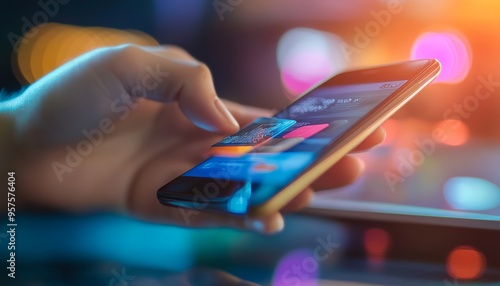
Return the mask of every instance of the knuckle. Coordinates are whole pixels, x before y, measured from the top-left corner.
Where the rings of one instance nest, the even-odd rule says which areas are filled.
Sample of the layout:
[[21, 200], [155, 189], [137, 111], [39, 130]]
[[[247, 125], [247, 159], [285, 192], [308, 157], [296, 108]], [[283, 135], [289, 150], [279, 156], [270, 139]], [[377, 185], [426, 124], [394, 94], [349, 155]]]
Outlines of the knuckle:
[[128, 57], [126, 56], [131, 57], [136, 56], [144, 51], [140, 46], [133, 44], [124, 44], [122, 45], [121, 45], [113, 47], [114, 50], [116, 54], [121, 56]]
[[131, 65], [134, 66], [139, 63], [145, 52], [140, 46], [132, 44], [124, 44], [110, 48], [109, 58], [112, 63], [120, 64], [127, 63], [127, 65]]
[[165, 46], [166, 49], [171, 51], [176, 52], [189, 53], [186, 50], [176, 45], [169, 45]]
[[197, 78], [202, 79], [211, 78], [211, 72], [209, 68], [206, 64], [202, 63], [199, 63], [193, 66], [193, 73]]

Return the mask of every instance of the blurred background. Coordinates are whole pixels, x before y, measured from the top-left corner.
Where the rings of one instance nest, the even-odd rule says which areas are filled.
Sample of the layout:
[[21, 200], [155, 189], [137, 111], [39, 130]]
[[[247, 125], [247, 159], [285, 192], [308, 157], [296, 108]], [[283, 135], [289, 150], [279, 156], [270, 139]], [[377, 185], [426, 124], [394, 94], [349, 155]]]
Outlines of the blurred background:
[[[416, 98], [401, 116], [418, 114], [419, 118], [431, 122], [437, 122], [444, 117], [466, 121], [458, 130], [464, 133], [486, 137], [500, 137], [500, 128], [492, 128], [483, 122], [498, 122], [500, 114], [494, 111], [500, 106], [499, 96], [491, 96], [484, 105], [482, 100], [465, 99], [475, 95], [476, 87], [481, 84], [479, 77], [500, 79], [498, 68], [500, 36], [496, 31], [500, 24], [495, 13], [498, 4], [494, 1], [429, 1], [381, 0], [329, 1], [323, 0], [305, 1], [211, 1], [107, 1], [103, 3], [90, 1], [50, 0], [40, 2], [22, 1], [8, 3], [3, 10], [1, 30], [4, 36], [0, 48], [1, 88], [13, 91], [32, 82], [78, 55], [99, 47], [131, 43], [143, 45], [173, 44], [183, 47], [199, 59], [207, 63], [213, 71], [216, 85], [221, 96], [245, 103], [273, 108], [281, 107], [310, 86], [335, 73], [348, 69], [419, 58], [438, 58], [443, 65], [443, 71], [438, 81], [422, 95]], [[461, 112], [456, 108], [450, 114], [443, 114], [456, 104], [464, 105]]]
[[[366, 163], [367, 174], [355, 188], [363, 190], [374, 176], [381, 176], [380, 168], [396, 170], [401, 156], [418, 149], [415, 138], [427, 138], [437, 129], [446, 133], [444, 139], [434, 143], [440, 152], [431, 155], [408, 180], [389, 193], [385, 184], [386, 200], [403, 201], [413, 189], [440, 188], [435, 207], [461, 211], [475, 211], [482, 214], [498, 214], [500, 207], [500, 174], [497, 169], [500, 153], [500, 36], [499, 2], [495, 0], [458, 1], [446, 0], [312, 0], [308, 1], [288, 0], [150, 0], [146, 1], [122, 0], [42, 0], [38, 1], [10, 1], [2, 3], [0, 33], [0, 88], [12, 93], [30, 84], [64, 63], [95, 48], [130, 43], [141, 45], [171, 44], [180, 46], [211, 67], [219, 96], [246, 104], [279, 109], [313, 85], [334, 74], [345, 70], [419, 58], [437, 58], [443, 65], [440, 77], [385, 124], [388, 136], [382, 147], [360, 156]], [[306, 261], [322, 236], [334, 235], [340, 249], [312, 272], [309, 281], [297, 284], [272, 281], [273, 285], [319, 285], [317, 277], [362, 283], [402, 285], [422, 285], [423, 281], [437, 285], [466, 285], [484, 280], [491, 285], [500, 280], [498, 265], [500, 233], [494, 230], [484, 230], [481, 244], [472, 239], [479, 233], [465, 229], [413, 228], [385, 222], [358, 223], [298, 216], [288, 218], [286, 233], [270, 238], [228, 230], [211, 230], [197, 231], [161, 226], [153, 226], [111, 214], [95, 214], [83, 218], [54, 215], [38, 216], [27, 214], [19, 231], [19, 254], [25, 263], [19, 271], [41, 279], [24, 278], [29, 285], [71, 285], [74, 278], [84, 281], [94, 275], [96, 281], [127, 285], [116, 277], [124, 268], [135, 276], [158, 277], [158, 271], [175, 273], [200, 265], [222, 268], [247, 279], [264, 283], [294, 259]], [[405, 233], [434, 231], [423, 244], [408, 238]], [[464, 241], [445, 244], [459, 233]], [[466, 199], [481, 191], [480, 200]], [[388, 257], [387, 264], [379, 264], [383, 257]], [[135, 279], [137, 285], [152, 285]]]

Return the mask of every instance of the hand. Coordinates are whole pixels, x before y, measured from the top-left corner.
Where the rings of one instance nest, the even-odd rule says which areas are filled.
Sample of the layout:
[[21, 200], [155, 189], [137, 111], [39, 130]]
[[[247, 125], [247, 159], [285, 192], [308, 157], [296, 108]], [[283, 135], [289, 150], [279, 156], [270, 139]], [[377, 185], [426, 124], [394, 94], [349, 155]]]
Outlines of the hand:
[[[267, 233], [280, 230], [283, 226], [281, 213], [258, 219], [240, 218], [214, 213], [186, 214], [185, 210], [161, 205], [156, 198], [157, 189], [204, 159], [205, 153], [212, 144], [258, 117], [271, 115], [269, 111], [228, 102], [224, 104], [217, 97], [208, 68], [181, 49], [174, 47], [142, 47], [126, 45], [95, 50], [67, 63], [33, 84], [19, 97], [16, 123], [18, 143], [18, 187], [22, 195], [21, 201], [36, 207], [45, 207], [72, 211], [107, 210], [112, 209], [130, 213], [148, 220], [192, 227], [231, 227], [256, 230]], [[346, 156], [312, 186], [318, 188], [329, 188], [351, 183], [359, 174], [363, 166], [356, 159]], [[305, 206], [312, 196], [312, 189], [306, 189], [282, 210], [294, 211]], [[366, 149], [383, 140], [383, 132], [379, 129], [360, 146], [358, 150]]]

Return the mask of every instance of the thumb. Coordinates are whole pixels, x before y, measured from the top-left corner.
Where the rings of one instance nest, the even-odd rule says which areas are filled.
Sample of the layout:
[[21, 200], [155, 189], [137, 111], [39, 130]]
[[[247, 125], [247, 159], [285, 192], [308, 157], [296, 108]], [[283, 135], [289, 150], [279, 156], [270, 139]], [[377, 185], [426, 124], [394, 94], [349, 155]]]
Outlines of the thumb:
[[[239, 126], [236, 120], [216, 94], [210, 70], [206, 65], [193, 59], [161, 55], [136, 46], [125, 46], [121, 52], [122, 56], [115, 57], [115, 70], [130, 95], [135, 97], [134, 90], [142, 86], [146, 98], [165, 103], [177, 103], [184, 114], [196, 125], [208, 131], [224, 133], [231, 133], [237, 131]], [[131, 69], [130, 63], [133, 63], [134, 69]]]

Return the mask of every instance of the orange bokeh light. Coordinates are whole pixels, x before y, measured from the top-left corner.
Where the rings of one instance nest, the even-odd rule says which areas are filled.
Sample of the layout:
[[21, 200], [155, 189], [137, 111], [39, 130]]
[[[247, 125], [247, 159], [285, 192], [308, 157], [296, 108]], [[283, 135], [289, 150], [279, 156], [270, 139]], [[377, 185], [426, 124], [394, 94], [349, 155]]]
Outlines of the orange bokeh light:
[[68, 61], [82, 54], [101, 47], [114, 46], [127, 43], [139, 45], [151, 46], [158, 45], [157, 41], [147, 34], [140, 31], [132, 30], [125, 31], [107, 28], [95, 27], [82, 27], [52, 23], [33, 28], [25, 37], [20, 44], [17, 56], [17, 66], [13, 68], [18, 76], [20, 81], [24, 83], [31, 83]]
[[442, 132], [443, 136], [440, 136], [438, 142], [447, 145], [454, 146], [458, 146], [463, 144], [467, 142], [470, 137], [469, 129], [466, 124], [459, 120], [451, 119], [443, 120], [437, 123], [435, 130]]
[[35, 80], [36, 79], [40, 78], [47, 73], [43, 70], [43, 60], [47, 54], [51, 54], [51, 51], [49, 49], [49, 45], [53, 40], [55, 36], [59, 33], [59, 25], [50, 23], [40, 27], [40, 31], [35, 39], [32, 40], [35, 42], [30, 54], [30, 62], [31, 72]]
[[486, 261], [484, 255], [479, 251], [471, 247], [467, 246], [459, 246], [450, 252], [447, 259], [447, 268], [449, 275], [457, 279], [473, 279], [477, 278], [482, 275], [486, 266]]

